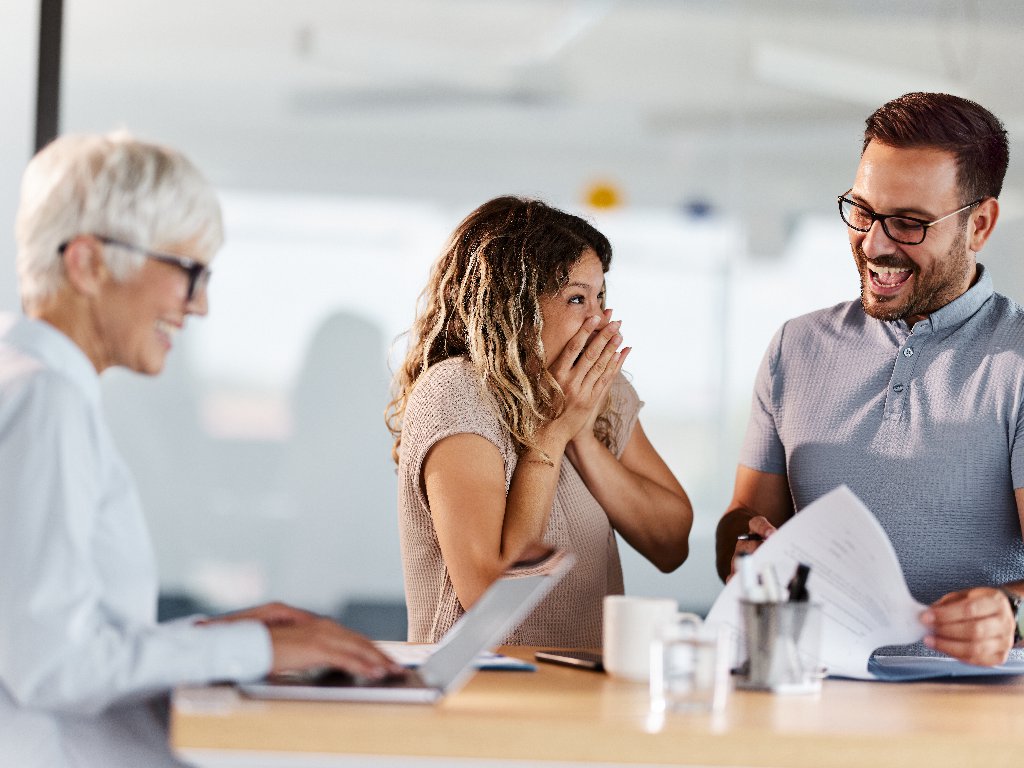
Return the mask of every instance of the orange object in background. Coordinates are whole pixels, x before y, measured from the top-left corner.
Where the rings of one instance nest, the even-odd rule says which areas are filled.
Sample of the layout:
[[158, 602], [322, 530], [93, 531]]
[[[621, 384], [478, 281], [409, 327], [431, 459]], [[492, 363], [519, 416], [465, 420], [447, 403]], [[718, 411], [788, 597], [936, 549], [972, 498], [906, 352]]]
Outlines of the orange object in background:
[[623, 199], [621, 191], [617, 186], [609, 182], [595, 182], [588, 186], [585, 192], [584, 197], [586, 204], [593, 208], [602, 209], [610, 209], [620, 207]]

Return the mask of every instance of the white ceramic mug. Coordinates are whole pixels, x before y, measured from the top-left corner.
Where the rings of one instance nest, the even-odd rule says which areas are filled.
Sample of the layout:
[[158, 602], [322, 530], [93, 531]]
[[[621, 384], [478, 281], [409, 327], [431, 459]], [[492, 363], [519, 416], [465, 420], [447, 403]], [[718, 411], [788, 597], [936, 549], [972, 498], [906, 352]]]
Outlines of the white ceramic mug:
[[648, 682], [650, 673], [651, 643], [661, 626], [675, 619], [678, 609], [677, 601], [667, 598], [658, 598], [611, 595], [604, 598], [603, 609], [603, 662], [605, 670], [612, 676], [639, 682]]

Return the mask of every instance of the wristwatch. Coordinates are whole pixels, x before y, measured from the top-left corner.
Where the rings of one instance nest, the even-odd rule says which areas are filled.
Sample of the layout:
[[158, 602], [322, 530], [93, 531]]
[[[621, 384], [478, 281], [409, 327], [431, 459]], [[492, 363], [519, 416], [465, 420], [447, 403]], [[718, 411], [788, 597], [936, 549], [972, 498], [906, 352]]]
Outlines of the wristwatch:
[[1008, 598], [1015, 623], [1013, 642], [1015, 646], [1019, 644], [1024, 636], [1024, 597], [1017, 593], [1005, 587], [1001, 586], [997, 588]]

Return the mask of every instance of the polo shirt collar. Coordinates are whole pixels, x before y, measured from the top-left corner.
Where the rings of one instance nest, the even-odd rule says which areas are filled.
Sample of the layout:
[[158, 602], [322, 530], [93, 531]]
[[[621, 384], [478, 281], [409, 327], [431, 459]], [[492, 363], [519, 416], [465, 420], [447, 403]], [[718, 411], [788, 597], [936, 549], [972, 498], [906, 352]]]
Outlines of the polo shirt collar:
[[931, 313], [929, 317], [915, 324], [914, 330], [918, 332], [925, 330], [929, 330], [934, 333], [946, 329], [954, 329], [960, 325], [976, 313], [994, 293], [992, 280], [987, 270], [979, 262], [978, 267], [978, 278], [972, 286], [962, 295], [950, 303]]

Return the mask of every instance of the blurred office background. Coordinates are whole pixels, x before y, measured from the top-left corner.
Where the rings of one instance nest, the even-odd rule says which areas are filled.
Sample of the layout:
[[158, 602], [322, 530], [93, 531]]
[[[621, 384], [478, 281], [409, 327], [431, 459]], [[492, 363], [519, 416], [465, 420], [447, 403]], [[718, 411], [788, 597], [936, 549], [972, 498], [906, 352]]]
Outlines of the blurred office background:
[[[64, 0], [60, 131], [127, 130], [184, 149], [221, 190], [229, 240], [215, 264], [210, 317], [191, 322], [162, 377], [154, 381], [114, 372], [103, 377], [110, 419], [140, 486], [157, 546], [165, 593], [218, 611], [276, 597], [337, 614], [382, 637], [400, 633], [402, 592], [391, 441], [380, 416], [388, 399], [388, 358], [399, 360], [419, 292], [448, 232], [470, 209], [505, 192], [535, 196], [590, 217], [616, 247], [607, 293], [633, 352], [627, 367], [643, 400], [644, 428], [689, 492], [696, 511], [690, 559], [677, 573], [662, 575], [622, 544], [628, 593], [675, 596], [684, 607], [705, 611], [721, 588], [713, 568], [713, 529], [728, 502], [755, 369], [772, 333], [788, 316], [857, 296], [857, 281], [834, 199], [852, 184], [864, 117], [889, 98], [911, 90], [944, 90], [976, 99], [1005, 119], [1014, 149], [998, 228], [983, 256], [1001, 292], [1024, 299], [1024, 172], [1016, 154], [1024, 144], [1024, 92], [1016, 84], [1024, 32], [1024, 6], [1013, 0], [292, 0]], [[1, 0], [0, 221], [13, 222], [19, 174], [32, 149], [39, 8], [26, 0]], [[0, 238], [0, 309], [17, 307], [12, 236]], [[365, 612], [388, 620], [363, 625]]]

